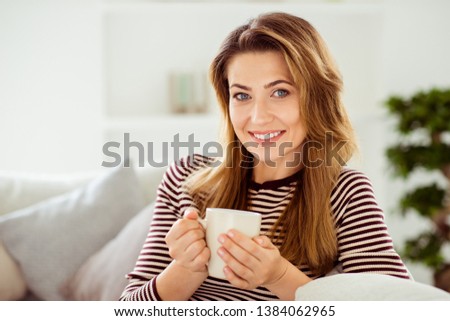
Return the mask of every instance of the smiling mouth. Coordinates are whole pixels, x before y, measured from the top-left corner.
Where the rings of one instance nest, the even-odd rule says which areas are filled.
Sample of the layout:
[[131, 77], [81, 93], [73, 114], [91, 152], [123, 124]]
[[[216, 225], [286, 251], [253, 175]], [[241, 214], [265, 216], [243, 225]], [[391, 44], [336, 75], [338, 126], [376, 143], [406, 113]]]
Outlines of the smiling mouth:
[[260, 132], [259, 133], [253, 132], [249, 132], [253, 139], [258, 142], [275, 142], [280, 139], [280, 137], [287, 131], [281, 130], [279, 131], [273, 131], [264, 133]]

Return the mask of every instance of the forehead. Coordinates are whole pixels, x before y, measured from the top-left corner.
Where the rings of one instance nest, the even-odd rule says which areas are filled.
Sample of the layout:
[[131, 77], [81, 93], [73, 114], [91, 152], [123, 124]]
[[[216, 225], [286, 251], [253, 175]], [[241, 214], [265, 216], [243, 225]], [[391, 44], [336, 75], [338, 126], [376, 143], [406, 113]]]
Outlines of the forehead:
[[293, 80], [290, 71], [282, 53], [275, 51], [265, 51], [263, 52], [246, 52], [237, 54], [230, 59], [226, 69], [227, 77], [230, 82], [235, 81], [249, 81], [268, 80], [272, 81], [280, 78], [282, 79]]

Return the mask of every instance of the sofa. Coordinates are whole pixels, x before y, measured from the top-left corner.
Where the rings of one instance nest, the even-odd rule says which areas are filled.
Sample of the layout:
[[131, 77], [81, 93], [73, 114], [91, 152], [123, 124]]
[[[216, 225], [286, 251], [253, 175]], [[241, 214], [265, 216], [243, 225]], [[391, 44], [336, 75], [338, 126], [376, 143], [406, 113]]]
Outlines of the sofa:
[[37, 174], [4, 172], [0, 172], [0, 300], [117, 300], [127, 281], [124, 276], [132, 270], [147, 233], [153, 212], [152, 208], [157, 187], [162, 178], [165, 168], [135, 168], [120, 166], [116, 168], [70, 174]]
[[[152, 216], [156, 189], [166, 169], [149, 167], [137, 168], [120, 166], [115, 168], [69, 174], [45, 174], [10, 172], [0, 172], [0, 300], [117, 300], [127, 283], [126, 274], [132, 270], [146, 236]], [[297, 290], [296, 300], [305, 300], [450, 300], [450, 294], [431, 286], [388, 276], [368, 274], [343, 274], [336, 270], [331, 274], [308, 283]]]

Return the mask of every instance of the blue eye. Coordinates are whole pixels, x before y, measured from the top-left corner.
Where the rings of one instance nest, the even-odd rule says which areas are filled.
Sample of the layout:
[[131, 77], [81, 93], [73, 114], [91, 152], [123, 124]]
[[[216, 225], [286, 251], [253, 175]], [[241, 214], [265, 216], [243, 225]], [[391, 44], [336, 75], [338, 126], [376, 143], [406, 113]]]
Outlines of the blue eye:
[[250, 96], [248, 94], [244, 93], [238, 93], [234, 95], [234, 98], [238, 100], [238, 101], [242, 101], [250, 99]]
[[280, 90], [276, 90], [274, 93], [274, 96], [280, 98], [286, 97], [289, 93], [288, 91], [282, 89], [278, 89]]

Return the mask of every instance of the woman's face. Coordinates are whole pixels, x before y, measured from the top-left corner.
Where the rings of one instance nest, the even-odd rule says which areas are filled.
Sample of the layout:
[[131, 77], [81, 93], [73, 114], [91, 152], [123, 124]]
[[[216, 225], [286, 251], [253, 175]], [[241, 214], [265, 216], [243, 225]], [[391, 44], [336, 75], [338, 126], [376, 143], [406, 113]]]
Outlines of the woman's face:
[[306, 130], [300, 117], [299, 106], [299, 94], [282, 54], [274, 51], [252, 52], [238, 54], [231, 59], [227, 67], [227, 74], [230, 94], [229, 109], [231, 121], [236, 135], [250, 153], [266, 165], [289, 167], [296, 167], [300, 164], [293, 164], [294, 153], [300, 152], [302, 144], [306, 136]]

